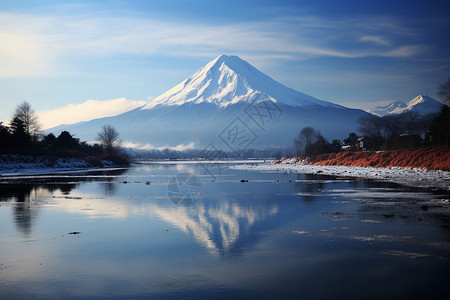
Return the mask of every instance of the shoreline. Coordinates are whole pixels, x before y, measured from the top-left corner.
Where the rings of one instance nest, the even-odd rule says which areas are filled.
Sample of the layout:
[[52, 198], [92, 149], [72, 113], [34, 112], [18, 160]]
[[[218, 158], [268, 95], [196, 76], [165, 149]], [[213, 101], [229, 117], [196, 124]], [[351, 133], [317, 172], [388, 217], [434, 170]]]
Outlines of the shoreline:
[[48, 156], [38, 156], [14, 154], [4, 154], [0, 156], [0, 179], [5, 179], [17, 177], [59, 174], [79, 172], [87, 172], [103, 170], [111, 170], [125, 168], [125, 166], [118, 165], [111, 161], [107, 160], [103, 160], [93, 163], [84, 158], [79, 158], [67, 157], [67, 158]]
[[27, 169], [20, 172], [10, 173], [0, 173], [0, 181], [5, 180], [13, 180], [22, 178], [42, 176], [42, 177], [49, 176], [54, 176], [67, 174], [80, 173], [94, 172], [103, 171], [107, 171], [122, 170], [128, 168], [124, 166], [111, 166], [109, 167], [97, 167], [75, 168], [68, 168], [62, 169], [64, 168], [44, 169]]
[[[414, 168], [433, 170], [437, 170], [450, 171], [450, 148], [445, 146], [428, 146], [426, 147], [410, 148], [393, 150], [375, 151], [343, 151], [335, 153], [320, 154], [314, 157], [309, 157], [307, 163], [312, 165], [327, 166], [348, 166], [393, 168], [391, 167]], [[285, 159], [286, 163], [293, 162], [292, 159]]]
[[300, 164], [269, 164], [264, 164], [238, 165], [229, 167], [236, 170], [258, 171], [267, 171], [282, 172], [327, 175], [345, 177], [353, 177], [392, 182], [408, 186], [437, 189], [441, 190], [450, 191], [450, 172], [439, 170], [429, 170], [417, 168], [410, 168], [394, 167], [390, 168], [376, 167], [337, 166], [327, 166]]
[[[102, 166], [92, 165], [86, 159], [78, 158], [59, 158], [55, 161], [49, 162], [49, 157], [39, 156], [36, 158], [29, 155], [20, 155], [20, 159], [17, 159], [19, 155], [15, 155], [16, 161], [5, 163], [1, 161], [2, 156], [0, 154], [0, 179], [7, 179], [19, 177], [34, 176], [56, 175], [60, 174], [75, 173], [90, 172], [106, 170], [111, 170], [124, 169], [130, 167], [126, 165], [118, 165], [111, 161], [102, 161]], [[160, 160], [137, 160], [130, 164], [148, 163], [153, 164], [232, 164], [263, 163], [269, 160], [257, 159], [252, 159], [248, 160], [243, 159], [239, 160]], [[28, 162], [23, 160], [28, 157]]]
[[[418, 168], [390, 167], [391, 168], [379, 167], [344, 166], [314, 165], [299, 163], [284, 163], [274, 164], [273, 161], [263, 160], [246, 161], [246, 160], [219, 161], [225, 164], [234, 164], [228, 168], [239, 170], [282, 172], [337, 176], [342, 177], [347, 177], [362, 178], [396, 183], [409, 186], [436, 189], [450, 191], [450, 172], [441, 170], [430, 170]], [[87, 172], [120, 169], [126, 168], [126, 166], [117, 165], [110, 161], [102, 161], [102, 166], [94, 166], [84, 159], [78, 158], [58, 158], [50, 167], [48, 161], [36, 161], [24, 162], [23, 160], [16, 162], [0, 163], [0, 179], [5, 179], [26, 176], [51, 175], [70, 173]], [[180, 163], [211, 163], [211, 161], [205, 161], [187, 160]], [[153, 161], [150, 163], [172, 164], [181, 162], [173, 161]]]

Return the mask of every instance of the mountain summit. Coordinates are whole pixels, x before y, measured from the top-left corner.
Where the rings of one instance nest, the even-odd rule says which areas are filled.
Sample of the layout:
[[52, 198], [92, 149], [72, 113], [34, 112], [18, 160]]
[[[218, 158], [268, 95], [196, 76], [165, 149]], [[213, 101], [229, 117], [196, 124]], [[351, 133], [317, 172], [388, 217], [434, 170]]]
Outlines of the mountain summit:
[[120, 133], [125, 145], [148, 149], [167, 147], [175, 147], [175, 149], [202, 148], [213, 143], [214, 147], [226, 151], [234, 151], [252, 148], [270, 148], [291, 146], [298, 133], [303, 127], [310, 126], [320, 130], [324, 137], [329, 139], [336, 138], [342, 139], [357, 128], [357, 121], [361, 116], [370, 115], [362, 110], [351, 109], [329, 102], [320, 100], [287, 87], [271, 78], [237, 56], [221, 55], [210, 62], [179, 84], [143, 106], [116, 116], [88, 121], [70, 125], [63, 125], [47, 130], [56, 134], [65, 129], [83, 140], [94, 141], [98, 132], [103, 125], [108, 124], [114, 126]]
[[237, 56], [227, 55], [221, 55], [210, 62], [181, 83], [153, 100], [141, 109], [151, 109], [159, 105], [182, 105], [188, 103], [200, 104], [201, 103], [212, 103], [220, 107], [224, 107], [241, 102], [248, 103], [263, 96], [279, 104], [284, 104], [292, 106], [313, 105], [317, 105], [337, 108], [341, 106], [324, 101], [322, 101], [303, 93], [299, 92], [287, 87], [271, 78]]
[[393, 114], [398, 114], [409, 111], [414, 111], [422, 115], [433, 113], [438, 113], [442, 107], [441, 103], [433, 98], [426, 95], [419, 95], [407, 103], [400, 101], [393, 102], [385, 106], [377, 106], [373, 108], [368, 110], [368, 112], [379, 116], [383, 116]]

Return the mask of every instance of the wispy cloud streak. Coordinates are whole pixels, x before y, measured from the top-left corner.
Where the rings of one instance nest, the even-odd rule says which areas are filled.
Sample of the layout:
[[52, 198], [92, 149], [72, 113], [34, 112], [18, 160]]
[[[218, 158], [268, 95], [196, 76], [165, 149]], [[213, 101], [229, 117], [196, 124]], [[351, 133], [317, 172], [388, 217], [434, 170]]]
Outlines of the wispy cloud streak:
[[143, 56], [159, 55], [193, 57], [193, 56], [212, 57], [224, 52], [239, 54], [256, 60], [279, 59], [298, 60], [316, 57], [325, 57], [358, 58], [371, 56], [384, 57], [409, 57], [418, 55], [427, 50], [424, 46], [411, 42], [394, 44], [388, 41], [400, 34], [405, 40], [412, 35], [412, 30], [396, 21], [385, 18], [381, 19], [372, 18], [364, 21], [352, 19], [344, 20], [331, 20], [313, 17], [268, 20], [264, 22], [244, 22], [222, 25], [199, 24], [123, 17], [102, 17], [89, 15], [69, 16], [64, 17], [52, 16], [48, 17], [28, 14], [0, 13], [0, 77], [37, 76], [48, 76], [68, 72], [73, 62], [89, 58], [126, 55]]

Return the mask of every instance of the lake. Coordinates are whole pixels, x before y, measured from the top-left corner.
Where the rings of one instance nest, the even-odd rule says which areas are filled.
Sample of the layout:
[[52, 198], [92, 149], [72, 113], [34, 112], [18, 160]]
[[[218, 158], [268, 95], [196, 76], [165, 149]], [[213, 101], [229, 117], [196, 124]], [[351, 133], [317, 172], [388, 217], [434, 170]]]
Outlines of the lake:
[[221, 299], [365, 298], [443, 299], [450, 292], [450, 217], [435, 207], [448, 205], [449, 194], [443, 191], [407, 187], [391, 183], [333, 176], [259, 172], [229, 169], [225, 163], [165, 162], [140, 162], [127, 169], [122, 169], [0, 179], [0, 299], [134, 299], [155, 298]]

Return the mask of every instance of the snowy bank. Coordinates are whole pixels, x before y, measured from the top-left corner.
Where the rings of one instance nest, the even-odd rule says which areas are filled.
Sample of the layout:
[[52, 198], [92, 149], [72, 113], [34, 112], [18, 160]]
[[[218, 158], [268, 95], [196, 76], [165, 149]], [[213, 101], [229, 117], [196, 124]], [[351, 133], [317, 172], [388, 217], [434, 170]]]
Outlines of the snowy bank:
[[98, 162], [94, 164], [83, 158], [63, 158], [51, 156], [38, 156], [26, 155], [7, 154], [3, 155], [0, 155], [0, 177], [9, 176], [51, 173], [56, 172], [70, 171], [97, 168], [115, 167], [116, 165], [112, 161], [102, 160], [99, 166]]
[[338, 176], [357, 177], [393, 182], [410, 186], [436, 188], [450, 191], [450, 172], [438, 170], [430, 170], [414, 168], [403, 168], [397, 167], [389, 168], [334, 166], [323, 166], [299, 164], [280, 164], [266, 163], [264, 164], [251, 164], [230, 166], [230, 168], [241, 170], [270, 171], [279, 172], [290, 172], [310, 174], [317, 174]]

